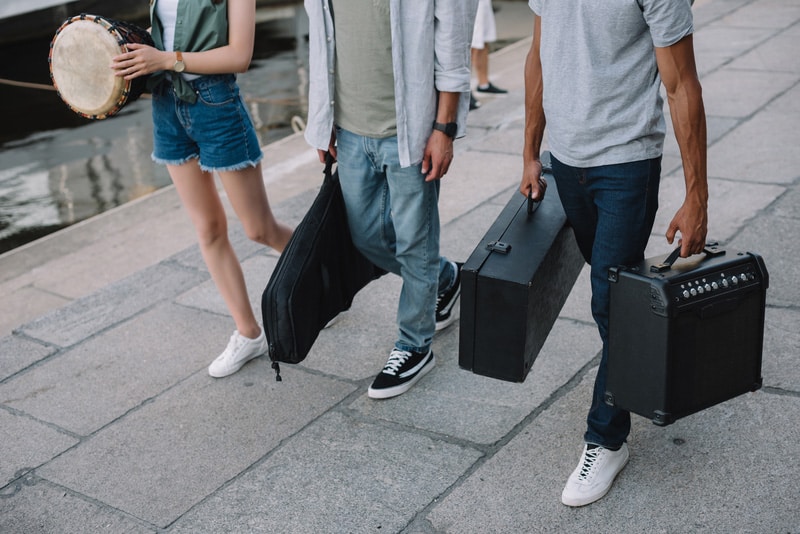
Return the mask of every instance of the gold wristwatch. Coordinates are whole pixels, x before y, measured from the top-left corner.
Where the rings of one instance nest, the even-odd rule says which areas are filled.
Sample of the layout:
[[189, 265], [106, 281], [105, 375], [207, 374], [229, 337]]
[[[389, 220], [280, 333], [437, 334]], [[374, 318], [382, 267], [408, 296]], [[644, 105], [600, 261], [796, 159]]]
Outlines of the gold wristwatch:
[[176, 51], [176, 60], [173, 66], [173, 70], [178, 73], [184, 72], [185, 68], [185, 64], [183, 60], [182, 51]]

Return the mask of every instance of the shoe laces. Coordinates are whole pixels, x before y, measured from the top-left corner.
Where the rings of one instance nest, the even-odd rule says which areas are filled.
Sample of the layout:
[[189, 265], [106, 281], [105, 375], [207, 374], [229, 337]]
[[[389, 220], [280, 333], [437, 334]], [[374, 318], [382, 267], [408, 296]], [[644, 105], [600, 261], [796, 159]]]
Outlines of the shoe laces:
[[231, 337], [227, 346], [223, 354], [223, 359], [227, 359], [232, 357], [237, 354], [240, 349], [246, 342], [245, 338], [237, 332], [234, 332]]
[[583, 463], [580, 470], [578, 477], [579, 480], [584, 481], [590, 480], [593, 476], [595, 466], [605, 449], [599, 446], [592, 449], [587, 449], [584, 455]]
[[393, 375], [397, 375], [398, 371], [405, 363], [411, 355], [409, 352], [397, 349], [393, 349], [382, 372], [384, 373]]

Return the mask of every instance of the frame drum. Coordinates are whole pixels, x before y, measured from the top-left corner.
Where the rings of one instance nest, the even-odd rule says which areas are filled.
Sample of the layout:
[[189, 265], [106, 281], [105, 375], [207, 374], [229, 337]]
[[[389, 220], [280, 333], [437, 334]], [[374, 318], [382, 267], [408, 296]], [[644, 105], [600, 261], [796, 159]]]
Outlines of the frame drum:
[[135, 25], [94, 15], [82, 14], [66, 20], [57, 31], [50, 44], [49, 63], [51, 80], [60, 97], [73, 111], [86, 118], [93, 119], [104, 119], [117, 113], [128, 103], [134, 101], [144, 92], [147, 76], [129, 80], [114, 75], [110, 65], [113, 57], [128, 51], [128, 43], [139, 43], [153, 46], [153, 41], [147, 31]]

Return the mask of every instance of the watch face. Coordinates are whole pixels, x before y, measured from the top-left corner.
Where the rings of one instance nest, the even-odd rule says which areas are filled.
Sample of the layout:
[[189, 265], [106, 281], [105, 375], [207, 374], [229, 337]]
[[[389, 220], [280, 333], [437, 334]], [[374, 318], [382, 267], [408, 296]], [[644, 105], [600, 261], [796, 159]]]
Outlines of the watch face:
[[181, 61], [177, 61], [174, 65], [174, 71], [179, 73], [184, 71], [185, 67], [185, 64]]

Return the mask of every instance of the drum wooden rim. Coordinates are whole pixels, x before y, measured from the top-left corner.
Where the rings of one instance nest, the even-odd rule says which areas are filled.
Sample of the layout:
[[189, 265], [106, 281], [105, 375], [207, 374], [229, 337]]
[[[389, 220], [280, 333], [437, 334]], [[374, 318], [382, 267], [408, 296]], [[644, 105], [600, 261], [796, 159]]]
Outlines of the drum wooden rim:
[[115, 114], [125, 105], [131, 92], [132, 82], [116, 76], [109, 66], [113, 57], [128, 50], [124, 37], [117, 30], [112, 22], [100, 16], [92, 15], [79, 15], [66, 20], [57, 31], [51, 43], [49, 61], [50, 74], [53, 84], [62, 100], [75, 112], [87, 118], [102, 119]]

